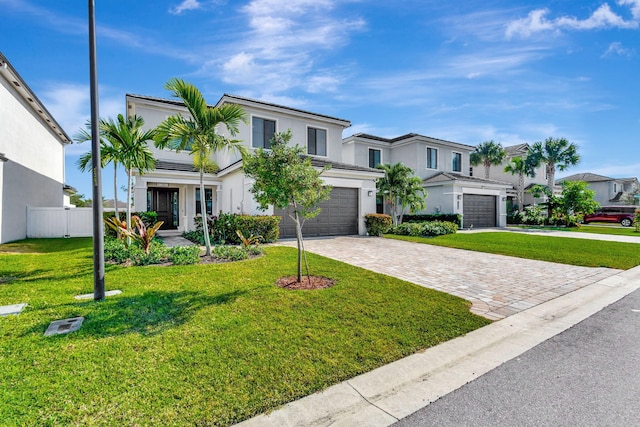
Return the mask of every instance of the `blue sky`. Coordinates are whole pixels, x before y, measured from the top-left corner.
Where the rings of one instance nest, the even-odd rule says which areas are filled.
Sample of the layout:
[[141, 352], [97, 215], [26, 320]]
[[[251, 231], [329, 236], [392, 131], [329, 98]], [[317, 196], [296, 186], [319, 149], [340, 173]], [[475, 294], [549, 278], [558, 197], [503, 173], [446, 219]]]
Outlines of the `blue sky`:
[[[163, 84], [172, 77], [180, 77], [197, 85], [211, 104], [224, 93], [241, 95], [347, 119], [353, 123], [344, 136], [359, 132], [391, 137], [411, 132], [473, 145], [492, 139], [506, 146], [543, 140], [549, 136], [566, 138], [578, 145], [582, 163], [559, 176], [580, 172], [592, 172], [615, 177], [640, 176], [640, 160], [636, 154], [640, 124], [640, 0], [525, 1], [487, 0], [478, 1], [384, 0], [169, 0], [125, 2], [96, 0], [100, 116], [106, 117], [124, 113], [125, 93], [170, 97]], [[2, 15], [0, 49], [67, 132], [72, 136], [90, 116], [87, 26], [87, 2], [78, 0], [52, 1], [0, 0]], [[74, 144], [67, 148], [66, 182], [90, 198], [90, 175], [78, 172], [75, 164], [79, 155], [89, 150], [88, 144]], [[111, 171], [103, 171], [104, 197], [112, 198]]]

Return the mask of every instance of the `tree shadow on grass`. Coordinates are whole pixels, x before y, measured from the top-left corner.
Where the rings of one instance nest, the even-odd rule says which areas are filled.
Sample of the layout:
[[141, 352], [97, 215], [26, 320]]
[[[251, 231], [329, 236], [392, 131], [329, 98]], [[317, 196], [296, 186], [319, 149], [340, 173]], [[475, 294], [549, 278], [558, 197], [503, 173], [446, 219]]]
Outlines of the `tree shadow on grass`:
[[[151, 291], [140, 295], [130, 296], [114, 296], [98, 302], [93, 301], [63, 304], [73, 312], [69, 317], [83, 316], [85, 319], [81, 329], [77, 332], [70, 334], [81, 338], [90, 335], [96, 337], [106, 337], [134, 333], [145, 336], [153, 336], [161, 333], [167, 329], [181, 325], [188, 321], [197, 311], [213, 305], [221, 305], [231, 303], [247, 291], [236, 291], [214, 295], [206, 295], [201, 293], [188, 291], [172, 292]], [[52, 319], [47, 322], [33, 327], [28, 333], [45, 331], [50, 322], [58, 319]]]

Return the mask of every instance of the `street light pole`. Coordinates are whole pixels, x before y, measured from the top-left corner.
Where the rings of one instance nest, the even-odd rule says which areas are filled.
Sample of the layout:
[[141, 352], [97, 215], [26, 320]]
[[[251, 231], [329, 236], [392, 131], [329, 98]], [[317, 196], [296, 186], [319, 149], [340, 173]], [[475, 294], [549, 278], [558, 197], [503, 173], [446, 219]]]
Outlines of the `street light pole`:
[[93, 0], [88, 0], [89, 22], [89, 39], [91, 116], [92, 150], [92, 175], [93, 241], [94, 283], [94, 300], [99, 301], [105, 299], [104, 272], [104, 242], [102, 196], [100, 145], [99, 122], [98, 96], [97, 73], [96, 46], [95, 23], [95, 5]]

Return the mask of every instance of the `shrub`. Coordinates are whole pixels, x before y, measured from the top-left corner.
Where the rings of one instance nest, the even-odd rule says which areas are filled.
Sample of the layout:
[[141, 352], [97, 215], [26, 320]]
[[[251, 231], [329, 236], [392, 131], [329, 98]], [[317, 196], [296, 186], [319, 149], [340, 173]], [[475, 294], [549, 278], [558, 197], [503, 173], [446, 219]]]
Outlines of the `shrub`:
[[542, 208], [538, 205], [532, 205], [525, 208], [524, 217], [524, 223], [530, 225], [540, 225], [544, 224], [545, 217], [542, 212]]
[[450, 213], [452, 214], [409, 214], [403, 216], [403, 223], [410, 222], [433, 222], [431, 221], [449, 222], [454, 223], [460, 225], [462, 222], [462, 216], [459, 214]]
[[166, 245], [154, 239], [150, 244], [148, 252], [136, 244], [129, 245], [129, 257], [133, 265], [137, 266], [141, 266], [161, 263], [168, 260], [169, 254], [169, 249]]
[[224, 260], [231, 261], [236, 261], [248, 259], [249, 255], [248, 250], [243, 247], [239, 246], [221, 245], [217, 245], [212, 248], [212, 255], [217, 258]]
[[182, 236], [188, 240], [201, 246], [205, 245], [203, 233], [200, 229], [200, 231], [195, 230], [197, 231], [187, 231], [182, 234]]
[[200, 262], [200, 246], [177, 246], [169, 249], [169, 258], [171, 262], [175, 265], [187, 265], [196, 264]]
[[114, 262], [120, 264], [125, 263], [129, 258], [129, 251], [124, 241], [123, 240], [112, 237], [105, 236], [104, 243], [104, 257], [106, 261]]
[[634, 222], [635, 230], [636, 232], [640, 232], [640, 209], [636, 209], [634, 213]]
[[[132, 212], [130, 216], [138, 216], [142, 221], [145, 227], [150, 227], [157, 222], [157, 213], [153, 211], [146, 212]], [[107, 220], [112, 221], [109, 219], [115, 217], [115, 212], [110, 211], [108, 212], [103, 212], [103, 220]], [[116, 237], [116, 231], [107, 227], [105, 229], [105, 236], [109, 236]], [[118, 212], [121, 223], [126, 221], [126, 210]]]
[[391, 216], [384, 214], [365, 214], [365, 224], [367, 232], [370, 236], [382, 236], [382, 234], [388, 232], [392, 224], [392, 220]]
[[403, 223], [393, 228], [391, 232], [393, 234], [415, 236], [430, 237], [449, 234], [455, 234], [458, 229], [458, 225], [454, 223], [446, 221], [428, 221], [422, 222]]
[[525, 216], [524, 212], [518, 211], [519, 210], [510, 211], [512, 212], [507, 215], [507, 223], [510, 224], [522, 224], [526, 221], [524, 221]]

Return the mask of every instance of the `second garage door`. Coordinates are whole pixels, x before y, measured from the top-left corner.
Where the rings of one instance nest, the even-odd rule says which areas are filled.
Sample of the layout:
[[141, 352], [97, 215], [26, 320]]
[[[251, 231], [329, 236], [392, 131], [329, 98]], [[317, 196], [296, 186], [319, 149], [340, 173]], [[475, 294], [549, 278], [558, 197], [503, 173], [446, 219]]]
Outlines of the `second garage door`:
[[[319, 205], [321, 209], [320, 214], [315, 218], [307, 219], [303, 227], [303, 237], [309, 237], [329, 236], [344, 235], [354, 235], [358, 234], [358, 189], [354, 188], [343, 188], [337, 187], [332, 190], [330, 198]], [[274, 214], [282, 217], [280, 224], [280, 238], [286, 238], [295, 237], [295, 223], [289, 216], [285, 210], [280, 209], [276, 209]]]
[[475, 228], [482, 227], [496, 227], [496, 196], [468, 194], [464, 194], [463, 199], [463, 227], [468, 228], [472, 226]]

